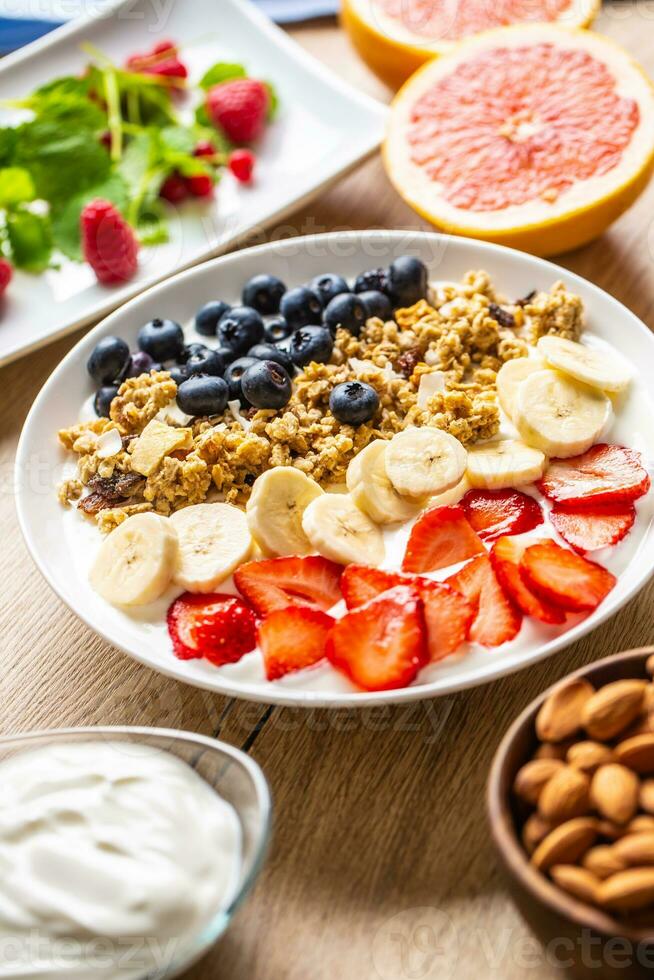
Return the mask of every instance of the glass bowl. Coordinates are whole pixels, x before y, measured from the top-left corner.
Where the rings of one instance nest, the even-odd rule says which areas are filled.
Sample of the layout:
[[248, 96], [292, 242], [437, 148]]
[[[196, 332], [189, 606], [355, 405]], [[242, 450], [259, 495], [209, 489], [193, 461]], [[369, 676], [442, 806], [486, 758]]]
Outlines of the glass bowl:
[[233, 807], [240, 823], [242, 850], [239, 878], [227, 905], [217, 910], [197, 935], [181, 943], [174, 943], [174, 951], [159, 957], [161, 966], [153, 972], [151, 967], [140, 973], [135, 955], [130, 969], [117, 967], [117, 975], [124, 974], [126, 980], [169, 980], [184, 973], [211, 948], [226, 930], [234, 914], [249, 892], [262, 866], [269, 840], [271, 824], [271, 798], [267, 783], [259, 766], [246, 754], [228, 744], [198, 734], [168, 729], [137, 727], [82, 727], [50, 730], [0, 737], [0, 762], [24, 752], [53, 744], [107, 740], [113, 742], [124, 742], [127, 753], [131, 744], [137, 743], [171, 753], [187, 763], [226, 801]]

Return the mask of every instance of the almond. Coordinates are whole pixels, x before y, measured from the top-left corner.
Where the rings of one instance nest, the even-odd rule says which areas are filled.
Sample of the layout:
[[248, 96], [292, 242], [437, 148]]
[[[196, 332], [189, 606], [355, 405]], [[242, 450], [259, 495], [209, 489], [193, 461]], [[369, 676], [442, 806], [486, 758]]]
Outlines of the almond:
[[555, 865], [550, 870], [551, 877], [557, 886], [581, 900], [593, 904], [596, 900], [597, 889], [600, 884], [600, 879], [587, 869], [573, 865]]
[[654, 676], [654, 652], [648, 658], [645, 665], [646, 670], [649, 676], [652, 677]]
[[526, 850], [531, 855], [544, 838], [551, 832], [552, 828], [550, 824], [542, 819], [538, 813], [532, 813], [526, 821], [523, 827], [522, 836], [522, 840]]
[[654, 817], [644, 814], [640, 814], [633, 818], [626, 827], [627, 833], [654, 833]]
[[597, 826], [599, 835], [613, 841], [621, 838], [628, 832], [626, 828], [630, 825], [621, 825], [606, 819], [599, 819]]
[[570, 739], [558, 744], [554, 743], [546, 742], [541, 743], [534, 754], [534, 759], [558, 759], [564, 762], [571, 743]]
[[617, 736], [630, 724], [635, 720], [642, 710], [645, 689], [648, 685], [646, 681], [634, 680], [621, 680], [604, 686], [585, 702], [582, 711], [582, 724], [591, 738], [601, 741], [607, 741]]
[[567, 820], [587, 814], [590, 810], [590, 781], [587, 775], [570, 766], [562, 765], [543, 787], [538, 800], [538, 810], [542, 818], [554, 824], [562, 823]]
[[615, 760], [640, 774], [647, 774], [654, 773], [654, 733], [636, 735], [620, 742], [615, 749]]
[[599, 845], [592, 848], [584, 855], [582, 863], [584, 868], [590, 871], [598, 878], [602, 880], [626, 868], [626, 862], [619, 857], [615, 852], [614, 846], [606, 845]]
[[612, 763], [600, 767], [593, 776], [590, 791], [590, 796], [593, 803], [602, 816], [619, 824], [625, 824], [635, 816], [638, 808], [639, 780], [635, 773], [624, 766]]
[[613, 845], [614, 852], [628, 865], [633, 866], [647, 866], [654, 865], [654, 833], [645, 832], [627, 835]]
[[551, 867], [557, 864], [570, 864], [576, 862], [594, 843], [597, 836], [596, 821], [589, 817], [579, 817], [566, 822], [552, 830], [541, 842], [536, 849], [531, 858], [533, 865], [541, 871], [546, 871]]
[[581, 726], [582, 711], [585, 705], [595, 694], [595, 690], [589, 682], [582, 679], [576, 679], [567, 681], [557, 687], [544, 702], [539, 711], [536, 720], [536, 732], [540, 741], [555, 742], [560, 742], [572, 736], [578, 732]]
[[590, 741], [581, 741], [572, 745], [568, 751], [566, 759], [568, 763], [578, 769], [589, 774], [593, 774], [599, 766], [613, 761], [613, 754], [609, 747], [598, 742]]
[[598, 904], [617, 911], [627, 911], [645, 908], [654, 902], [654, 868], [647, 867], [643, 868], [632, 868], [618, 873], [605, 880], [598, 886], [596, 894]]
[[640, 807], [649, 814], [654, 814], [654, 779], [645, 779], [640, 786], [639, 799]]
[[544, 786], [558, 770], [564, 768], [564, 763], [557, 759], [533, 759], [522, 767], [516, 776], [514, 783], [514, 792], [521, 799], [533, 805], [537, 804], [541, 792]]

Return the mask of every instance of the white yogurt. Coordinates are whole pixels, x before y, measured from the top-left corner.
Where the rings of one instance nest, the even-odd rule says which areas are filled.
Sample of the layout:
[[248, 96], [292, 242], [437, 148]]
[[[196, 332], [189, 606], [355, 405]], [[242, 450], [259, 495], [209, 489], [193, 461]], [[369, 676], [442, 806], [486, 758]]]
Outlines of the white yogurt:
[[59, 743], [15, 755], [0, 765], [0, 977], [15, 980], [50, 980], [55, 977], [79, 980], [130, 980], [175, 961], [235, 894], [241, 860], [241, 831], [236, 813], [189, 765], [173, 755], [138, 742], [90, 741], [77, 743]]

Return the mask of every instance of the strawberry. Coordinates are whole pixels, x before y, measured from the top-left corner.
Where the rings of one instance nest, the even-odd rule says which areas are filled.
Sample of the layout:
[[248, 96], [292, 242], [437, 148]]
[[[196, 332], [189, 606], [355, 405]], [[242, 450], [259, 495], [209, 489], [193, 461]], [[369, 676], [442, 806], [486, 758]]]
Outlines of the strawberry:
[[484, 554], [475, 558], [446, 580], [448, 584], [461, 593], [475, 606], [477, 612], [469, 632], [469, 639], [486, 647], [495, 647], [514, 639], [520, 631], [523, 616], [520, 611], [504, 592], [495, 574], [488, 555]]
[[106, 284], [128, 281], [136, 273], [138, 262], [138, 244], [133, 230], [111, 203], [102, 199], [95, 199], [87, 204], [81, 212], [80, 223], [84, 258], [92, 267], [99, 282]]
[[210, 176], [205, 174], [199, 174], [185, 178], [185, 183], [188, 190], [192, 196], [201, 198], [210, 196], [213, 192], [214, 185]]
[[238, 661], [244, 654], [256, 647], [256, 618], [250, 606], [234, 595], [220, 594], [192, 594], [187, 592], [175, 599], [167, 612], [167, 624], [175, 655], [182, 660], [205, 658], [218, 666]]
[[558, 607], [541, 599], [529, 589], [520, 572], [520, 561], [527, 545], [511, 537], [503, 536], [495, 542], [490, 553], [491, 564], [502, 588], [522, 612], [548, 624], [563, 624], [566, 619], [565, 612]]
[[167, 177], [163, 182], [159, 191], [159, 196], [170, 203], [174, 204], [179, 203], [187, 198], [189, 193], [189, 189], [185, 180], [179, 173], [174, 172]]
[[288, 673], [313, 666], [325, 657], [327, 639], [335, 620], [320, 610], [305, 606], [287, 606], [268, 615], [258, 627], [258, 641], [263, 657], [268, 680], [275, 680]]
[[143, 54], [134, 54], [127, 59], [126, 66], [129, 71], [145, 74], [160, 75], [158, 76], [186, 79], [189, 71], [179, 58], [177, 45], [173, 41], [165, 40], [154, 45], [150, 52]]
[[308, 605], [327, 610], [341, 599], [339, 582], [343, 569], [341, 565], [320, 556], [297, 557], [291, 556], [245, 563], [235, 572], [234, 579], [238, 589], [248, 600], [259, 614], [264, 615], [291, 605]]
[[348, 613], [336, 622], [327, 641], [327, 655], [332, 664], [346, 674], [361, 688], [371, 691], [384, 691], [408, 686], [429, 659], [422, 601], [411, 587], [401, 584], [368, 603]]
[[4, 294], [13, 276], [13, 268], [10, 262], [4, 258], [0, 258], [0, 297]]
[[504, 535], [525, 533], [543, 522], [543, 513], [537, 501], [523, 492], [509, 489], [491, 490], [482, 490], [474, 489], [467, 492], [463, 499], [462, 504], [467, 519], [482, 540], [493, 540]]
[[555, 460], [550, 464], [544, 476], [537, 484], [542, 493], [552, 501], [569, 506], [592, 507], [596, 504], [628, 503], [644, 495], [650, 488], [650, 479], [638, 452], [617, 445], [597, 444], [580, 456], [567, 459]]
[[469, 523], [462, 508], [458, 506], [445, 506], [430, 509], [424, 512], [412, 529], [402, 564], [402, 570], [406, 572], [428, 572], [449, 566], [485, 552], [483, 544]]
[[340, 582], [340, 587], [348, 610], [358, 607], [397, 585], [411, 585], [415, 580], [413, 576], [406, 575], [384, 571], [375, 567], [353, 564], [349, 564], [343, 571]]
[[614, 575], [600, 565], [561, 547], [552, 540], [532, 545], [525, 550], [520, 565], [521, 572], [528, 587], [545, 600], [573, 612], [594, 610], [612, 589], [617, 581]]
[[250, 150], [244, 149], [237, 149], [230, 154], [228, 161], [228, 167], [232, 173], [239, 182], [247, 184], [251, 182], [256, 161], [256, 157]]
[[218, 152], [213, 143], [208, 140], [199, 140], [193, 151], [193, 156], [201, 158], [204, 157], [211, 157], [216, 156]]
[[623, 539], [633, 526], [636, 514], [633, 503], [601, 505], [583, 508], [569, 508], [555, 504], [550, 513], [550, 520], [557, 531], [566, 542], [577, 551], [584, 552], [592, 551], [616, 544]]
[[208, 115], [215, 126], [222, 130], [228, 139], [237, 143], [248, 143], [260, 136], [264, 128], [270, 106], [270, 94], [266, 85], [259, 80], [242, 78], [223, 82], [209, 89], [206, 99], [206, 107]]

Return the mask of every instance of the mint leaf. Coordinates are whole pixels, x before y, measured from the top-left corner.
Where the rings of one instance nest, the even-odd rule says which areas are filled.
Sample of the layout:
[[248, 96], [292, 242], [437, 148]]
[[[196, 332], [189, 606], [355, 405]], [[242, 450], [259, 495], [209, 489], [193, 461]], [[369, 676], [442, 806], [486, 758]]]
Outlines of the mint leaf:
[[0, 170], [0, 208], [12, 208], [19, 204], [30, 202], [35, 199], [35, 187], [29, 172], [22, 168], [11, 167]]
[[102, 198], [111, 202], [122, 212], [127, 208], [129, 198], [127, 184], [120, 174], [114, 173], [105, 181], [81, 192], [70, 199], [63, 208], [55, 216], [52, 223], [53, 241], [54, 245], [68, 257], [74, 260], [81, 261], [82, 255], [80, 229], [80, 216], [85, 205], [90, 201], [96, 198]]
[[55, 95], [59, 96], [74, 95], [81, 97], [89, 95], [90, 81], [90, 74], [82, 77], [76, 76], [63, 76], [52, 80], [35, 89], [33, 93], [34, 96], [42, 96]]
[[88, 129], [78, 130], [63, 122], [44, 121], [37, 119], [18, 128], [15, 163], [30, 171], [38, 196], [50, 202], [55, 208], [79, 191], [103, 181], [109, 174], [111, 163], [107, 151]]
[[14, 128], [7, 127], [5, 128], [0, 128], [0, 166], [7, 166], [12, 162], [14, 155], [16, 143], [16, 132]]
[[8, 212], [6, 220], [6, 231], [13, 262], [18, 267], [34, 273], [42, 272], [49, 264], [52, 248], [52, 237], [49, 217], [21, 209], [16, 211]]
[[247, 77], [247, 73], [243, 65], [236, 63], [218, 62], [208, 69], [200, 80], [199, 85], [202, 89], [207, 90], [215, 85], [234, 79]]
[[139, 213], [136, 228], [141, 245], [152, 246], [165, 243], [169, 240], [169, 236], [164, 209], [159, 201], [152, 201]]
[[271, 83], [266, 81], [264, 84], [268, 91], [269, 97], [269, 105], [267, 115], [267, 121], [272, 122], [277, 115], [279, 107], [279, 100], [276, 89]]
[[180, 126], [170, 126], [162, 128], [159, 135], [164, 151], [180, 152], [188, 155], [192, 154], [196, 143], [196, 139], [193, 133], [187, 128]]
[[20, 103], [25, 107], [33, 111], [36, 115], [37, 121], [52, 123], [60, 123], [75, 129], [87, 129], [98, 134], [105, 129], [107, 124], [107, 114], [97, 104], [86, 97], [72, 94], [60, 94], [53, 92], [38, 96], [34, 95]]

